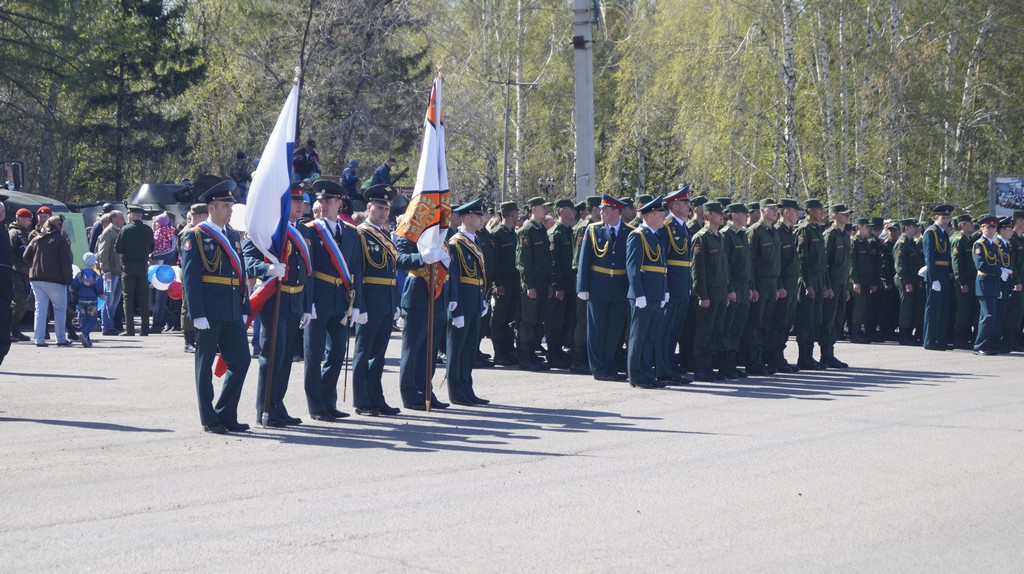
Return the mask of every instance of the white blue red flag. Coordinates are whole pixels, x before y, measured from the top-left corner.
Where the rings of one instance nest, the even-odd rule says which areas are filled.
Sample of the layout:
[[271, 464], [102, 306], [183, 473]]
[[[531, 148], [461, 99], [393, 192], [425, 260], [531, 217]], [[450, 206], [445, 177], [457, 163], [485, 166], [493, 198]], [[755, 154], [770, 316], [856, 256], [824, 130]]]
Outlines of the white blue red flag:
[[292, 160], [295, 144], [298, 98], [298, 86], [294, 84], [262, 154], [249, 190], [245, 213], [246, 230], [249, 238], [271, 263], [278, 263], [284, 251], [291, 205], [290, 193]]
[[[445, 150], [445, 133], [442, 110], [442, 80], [438, 78], [434, 80], [424, 124], [424, 132], [414, 192], [402, 223], [397, 230], [397, 234], [416, 243], [419, 254], [427, 251], [446, 253], [445, 239], [451, 216], [451, 209]], [[439, 294], [447, 273], [449, 259], [446, 254], [440, 261], [439, 272], [435, 274], [435, 294]]]

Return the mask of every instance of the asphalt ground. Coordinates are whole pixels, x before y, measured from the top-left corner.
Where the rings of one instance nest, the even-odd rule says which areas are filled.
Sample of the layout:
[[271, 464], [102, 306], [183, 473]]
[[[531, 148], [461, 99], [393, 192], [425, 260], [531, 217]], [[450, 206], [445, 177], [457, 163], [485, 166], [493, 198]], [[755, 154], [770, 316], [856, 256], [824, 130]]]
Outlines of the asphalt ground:
[[[978, 357], [964, 351], [934, 352], [890, 345], [837, 345], [836, 352], [852, 368], [649, 391], [562, 373], [530, 373], [500, 368], [475, 371], [477, 393], [494, 401], [490, 406], [371, 418], [355, 416], [334, 424], [309, 420], [301, 387], [303, 364], [295, 362], [286, 404], [304, 425], [218, 436], [201, 432], [194, 391], [192, 355], [183, 354], [181, 336], [156, 335], [145, 338], [97, 338], [94, 349], [16, 345], [0, 370], [0, 572], [302, 572], [306, 571], [545, 572], [701, 571], [730, 572], [1024, 572], [1024, 361], [1018, 356]], [[398, 407], [398, 333], [393, 334], [384, 393]], [[255, 360], [242, 395], [242, 421], [255, 424]]]

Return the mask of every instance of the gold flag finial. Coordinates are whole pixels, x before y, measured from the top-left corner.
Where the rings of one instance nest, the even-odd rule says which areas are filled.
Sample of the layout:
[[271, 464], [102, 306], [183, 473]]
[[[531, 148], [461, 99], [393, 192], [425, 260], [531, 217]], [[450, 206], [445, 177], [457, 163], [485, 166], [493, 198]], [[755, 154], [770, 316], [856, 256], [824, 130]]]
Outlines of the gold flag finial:
[[301, 67], [296, 66], [294, 69], [295, 78], [294, 76], [293, 83], [298, 86], [302, 73], [302, 71]]

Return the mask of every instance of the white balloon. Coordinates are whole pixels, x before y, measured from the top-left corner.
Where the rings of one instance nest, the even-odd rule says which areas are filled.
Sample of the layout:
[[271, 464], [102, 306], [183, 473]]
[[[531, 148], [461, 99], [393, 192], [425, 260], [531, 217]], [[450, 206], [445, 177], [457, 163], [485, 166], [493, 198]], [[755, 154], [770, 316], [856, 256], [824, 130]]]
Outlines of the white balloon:
[[166, 291], [171, 283], [165, 283], [161, 282], [154, 276], [153, 280], [152, 280], [151, 284], [156, 290]]
[[245, 216], [246, 204], [239, 203], [235, 203], [232, 208], [232, 214], [230, 220], [230, 226], [237, 231], [246, 231], [245, 220]]
[[175, 274], [175, 278], [180, 281], [181, 279], [182, 271], [180, 266], [174, 265], [176, 266], [172, 266], [173, 271], [174, 270]]

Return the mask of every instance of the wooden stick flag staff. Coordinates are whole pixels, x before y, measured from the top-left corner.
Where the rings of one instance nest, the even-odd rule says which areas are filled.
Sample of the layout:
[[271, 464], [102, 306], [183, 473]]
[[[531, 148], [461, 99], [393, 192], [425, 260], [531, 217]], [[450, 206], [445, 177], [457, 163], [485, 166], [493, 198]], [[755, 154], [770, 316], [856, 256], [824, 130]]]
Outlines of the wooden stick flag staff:
[[428, 296], [427, 345], [425, 404], [426, 410], [430, 410], [432, 394], [431, 385], [435, 359], [434, 338], [434, 301], [442, 295], [450, 258], [448, 254], [445, 238], [451, 215], [451, 210], [445, 152], [445, 135], [442, 110], [442, 81], [440, 74], [434, 80], [424, 123], [424, 132], [414, 191], [404, 219], [397, 229], [397, 235], [417, 244], [417, 249], [424, 263]]

